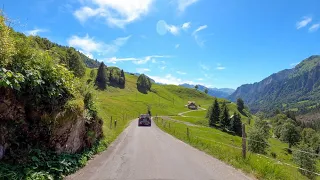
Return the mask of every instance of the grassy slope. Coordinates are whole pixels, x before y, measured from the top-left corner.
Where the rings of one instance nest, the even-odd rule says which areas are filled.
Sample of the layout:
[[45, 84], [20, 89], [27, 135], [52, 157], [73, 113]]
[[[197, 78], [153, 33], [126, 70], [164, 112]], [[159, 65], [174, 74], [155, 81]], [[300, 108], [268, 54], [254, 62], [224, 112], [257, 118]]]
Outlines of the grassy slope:
[[[107, 144], [111, 143], [122, 131], [132, 119], [137, 118], [140, 113], [147, 113], [147, 107], [150, 106], [153, 115], [176, 115], [181, 112], [189, 110], [184, 105], [190, 100], [195, 101], [200, 104], [211, 104], [214, 98], [196, 90], [177, 86], [167, 85], [161, 85], [153, 84], [152, 91], [147, 94], [143, 94], [138, 91], [136, 87], [137, 76], [126, 74], [126, 85], [124, 89], [109, 87], [103, 91], [97, 90], [93, 90], [94, 97], [99, 116], [103, 118], [104, 122], [103, 128], [105, 137], [104, 140]], [[89, 78], [89, 76], [91, 69], [87, 69], [85, 77], [81, 79], [84, 85]], [[110, 128], [110, 124], [111, 116], [113, 120], [117, 120], [117, 128], [114, 128], [114, 122], [112, 122], [112, 128]]]
[[[165, 131], [193, 146], [210, 154], [248, 173], [251, 173], [260, 179], [308, 179], [301, 175], [296, 168], [277, 163], [278, 160], [284, 163], [288, 163], [296, 166], [292, 159], [292, 155], [287, 153], [286, 149], [288, 145], [274, 138], [270, 138], [269, 141], [270, 146], [265, 156], [249, 153], [247, 160], [242, 160], [241, 149], [241, 137], [233, 136], [216, 129], [203, 126], [188, 126], [188, 124], [170, 121], [157, 120], [156, 122], [159, 127]], [[170, 118], [198, 125], [206, 125], [207, 121], [204, 117], [206, 111], [194, 111], [183, 115], [192, 115], [192, 117], [187, 117], [175, 116]], [[271, 152], [277, 153], [277, 158], [275, 159], [271, 157]], [[187, 128], [189, 129], [190, 135], [190, 141], [187, 137]], [[318, 173], [320, 170], [319, 161], [318, 163]], [[246, 119], [242, 122], [246, 123]], [[252, 125], [247, 127], [250, 129]]]
[[[205, 94], [195, 90], [171, 85], [159, 85], [155, 84], [151, 87], [154, 92], [143, 94], [137, 91], [136, 86], [137, 76], [126, 74], [126, 87], [122, 89], [112, 87], [108, 87], [106, 91], [94, 90], [95, 100], [99, 114], [104, 120], [104, 142], [108, 144], [112, 142], [122, 131], [132, 119], [136, 118], [141, 113], [146, 113], [148, 104], [150, 106], [153, 115], [171, 116], [171, 118], [200, 125], [207, 125], [207, 119], [205, 119], [206, 111], [194, 111], [183, 114], [185, 117], [178, 116], [178, 113], [184, 112], [189, 110], [184, 106], [188, 100], [195, 101], [203, 107], [207, 109], [213, 101], [213, 98]], [[259, 178], [268, 179], [306, 179], [296, 169], [286, 166], [277, 164], [275, 160], [265, 158], [254, 154], [249, 154], [248, 160], [243, 160], [241, 156], [241, 150], [230, 147], [224, 144], [231, 144], [232, 146], [241, 147], [241, 138], [224, 133], [218, 130], [203, 126], [199, 127], [193, 127], [180, 123], [170, 122], [170, 129], [159, 121], [157, 123], [160, 128], [182, 140], [236, 167], [254, 175]], [[281, 161], [293, 164], [291, 155], [286, 154], [282, 147], [287, 147], [287, 145], [275, 139], [270, 139], [271, 147], [267, 153], [276, 152]], [[230, 116], [234, 111], [238, 112], [235, 103], [229, 103]], [[117, 128], [114, 128], [114, 124], [110, 129], [110, 120], [112, 115], [113, 120], [117, 119]], [[191, 142], [186, 139], [186, 128], [190, 128]], [[90, 70], [87, 68], [86, 76], [83, 81], [89, 79]], [[248, 118], [242, 115], [242, 121], [247, 124]], [[251, 121], [249, 128], [255, 122]], [[219, 99], [220, 104], [224, 99]]]

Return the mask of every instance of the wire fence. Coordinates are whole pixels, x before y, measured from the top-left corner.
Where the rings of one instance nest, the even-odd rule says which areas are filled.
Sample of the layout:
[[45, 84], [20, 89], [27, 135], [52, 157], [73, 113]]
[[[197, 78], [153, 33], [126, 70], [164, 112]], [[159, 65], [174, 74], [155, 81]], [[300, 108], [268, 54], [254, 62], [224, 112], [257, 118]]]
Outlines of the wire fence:
[[[156, 117], [156, 119], [157, 123], [174, 134], [174, 135], [179, 134], [183, 137], [187, 138], [190, 142], [191, 138], [193, 138], [197, 140], [201, 139], [205, 141], [208, 141], [219, 144], [239, 150], [243, 150], [244, 147], [241, 147], [230, 144], [223, 143], [216, 140], [210, 139], [206, 137], [202, 137], [197, 135], [191, 134], [191, 132], [188, 125], [186, 123], [187, 128], [185, 132], [180, 132], [176, 130], [172, 125], [171, 127], [171, 121], [173, 124], [177, 122], [170, 120], [166, 120], [162, 118], [161, 117], [161, 121], [159, 121], [159, 117]], [[261, 157], [263, 157], [269, 160], [271, 160], [278, 164], [287, 166], [304, 171], [315, 174], [315, 175], [320, 176], [320, 173], [318, 172], [311, 171], [307, 169], [296, 166], [289, 163], [283, 162], [277, 159], [272, 158], [262, 154], [254, 153]], [[294, 148], [290, 148], [282, 146], [276, 146], [278, 147], [286, 149], [293, 151], [297, 151], [303, 153], [313, 155], [319, 157], [320, 157], [320, 155], [318, 154]], [[207, 133], [216, 134], [226, 138], [230, 138], [230, 136], [224, 135], [226, 134], [211, 131], [207, 131], [196, 128], [196, 131], [200, 131]], [[253, 141], [253, 142], [266, 144], [271, 147], [271, 144], [267, 142], [259, 141], [245, 137], [242, 139], [248, 142]]]

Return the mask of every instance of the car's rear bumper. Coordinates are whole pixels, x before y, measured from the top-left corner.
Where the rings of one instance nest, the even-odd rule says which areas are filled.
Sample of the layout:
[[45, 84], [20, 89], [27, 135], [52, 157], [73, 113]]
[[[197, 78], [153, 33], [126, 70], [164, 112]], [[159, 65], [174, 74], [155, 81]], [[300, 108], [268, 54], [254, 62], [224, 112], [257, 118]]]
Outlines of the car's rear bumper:
[[150, 124], [142, 124], [144, 123], [140, 124], [139, 122], [138, 126], [151, 126], [151, 122]]

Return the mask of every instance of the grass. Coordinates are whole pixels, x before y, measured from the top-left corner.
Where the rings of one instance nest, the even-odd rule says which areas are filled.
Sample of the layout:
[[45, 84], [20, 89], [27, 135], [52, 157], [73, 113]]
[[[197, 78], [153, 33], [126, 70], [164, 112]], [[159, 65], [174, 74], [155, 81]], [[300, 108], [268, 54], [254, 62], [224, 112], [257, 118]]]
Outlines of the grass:
[[[154, 115], [158, 115], [177, 116], [181, 112], [189, 110], [184, 106], [189, 101], [195, 101], [202, 104], [211, 104], [213, 101], [213, 97], [209, 96], [202, 92], [178, 86], [170, 85], [164, 85], [152, 84], [152, 92], [145, 94], [139, 92], [136, 87], [136, 82], [138, 77], [134, 75], [126, 74], [126, 84], [124, 89], [108, 86], [106, 90], [101, 90], [93, 89], [92, 91], [99, 116], [104, 120], [103, 131], [104, 135], [104, 139], [102, 140], [105, 144], [109, 144], [114, 141], [117, 137], [129, 123], [133, 119], [137, 118], [142, 113], [147, 113], [148, 105], [151, 109], [151, 113]], [[81, 80], [85, 87], [87, 84], [87, 80], [90, 79], [90, 73], [91, 69], [87, 69], [85, 77], [81, 79]], [[110, 124], [114, 124], [114, 120], [117, 120], [117, 128], [110, 128]]]
[[[93, 92], [99, 116], [104, 120], [103, 130], [105, 136], [103, 140], [104, 144], [110, 144], [119, 135], [132, 119], [137, 118], [139, 114], [146, 113], [149, 106], [153, 115], [169, 116], [173, 119], [201, 126], [188, 126], [186, 124], [172, 121], [164, 121], [166, 123], [156, 122], [159, 127], [163, 130], [199, 149], [215, 157], [260, 179], [306, 179], [306, 177], [300, 174], [297, 169], [277, 163], [277, 160], [273, 159], [270, 154], [273, 152], [277, 154], [277, 159], [287, 163], [293, 164], [292, 160], [292, 156], [284, 151], [283, 147], [287, 147], [287, 144], [283, 143], [276, 139], [269, 139], [271, 146], [266, 155], [269, 158], [255, 154], [249, 153], [247, 158], [243, 159], [241, 155], [241, 150], [236, 148], [241, 147], [241, 138], [236, 136], [230, 135], [219, 130], [207, 127], [208, 121], [205, 117], [206, 110], [193, 111], [183, 114], [188, 117], [177, 116], [179, 113], [184, 112], [189, 110], [184, 106], [188, 101], [194, 101], [206, 109], [212, 104], [214, 98], [193, 89], [170, 85], [163, 85], [153, 84], [152, 91], [147, 94], [143, 94], [138, 91], [136, 87], [137, 76], [126, 74], [126, 85], [124, 89], [109, 87], [103, 91], [94, 89]], [[237, 107], [235, 103], [227, 103], [231, 116], [234, 112], [238, 112]], [[110, 127], [111, 118], [117, 121], [117, 128]], [[83, 80], [84, 84], [89, 78], [89, 74], [90, 70], [88, 69]], [[248, 124], [248, 117], [241, 115], [242, 122]], [[254, 123], [256, 117], [252, 116], [250, 125], [247, 127], [250, 129]], [[190, 131], [190, 140], [186, 137], [186, 132], [187, 126]], [[223, 99], [218, 99], [219, 103], [222, 103]], [[170, 123], [170, 129], [168, 125]]]
[[[171, 121], [164, 121], [164, 123], [161, 121], [156, 121], [156, 125], [166, 132], [187, 143], [207, 153], [249, 174], [252, 174], [259, 179], [308, 179], [302, 175], [294, 168], [278, 163], [277, 160], [267, 156], [267, 157], [260, 155], [248, 152], [246, 160], [242, 158], [241, 143], [241, 138], [236, 136], [230, 135], [226, 133], [223, 133], [219, 130], [207, 127], [202, 127], [188, 126], [184, 124]], [[187, 127], [189, 130], [189, 137], [188, 139], [187, 132]]]

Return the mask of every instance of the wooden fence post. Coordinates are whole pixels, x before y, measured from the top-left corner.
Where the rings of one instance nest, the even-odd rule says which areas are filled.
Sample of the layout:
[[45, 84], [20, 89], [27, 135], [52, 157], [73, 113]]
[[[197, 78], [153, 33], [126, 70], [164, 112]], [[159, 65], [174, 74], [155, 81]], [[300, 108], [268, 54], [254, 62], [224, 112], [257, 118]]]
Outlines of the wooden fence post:
[[190, 136], [189, 129], [187, 126], [187, 136], [188, 140], [190, 140]]
[[245, 124], [242, 124], [242, 154], [243, 158], [246, 158], [246, 135], [245, 128]]
[[110, 129], [112, 129], [112, 117], [111, 115], [110, 124]]
[[114, 126], [116, 129], [117, 124], [117, 120], [115, 120], [114, 122]]

